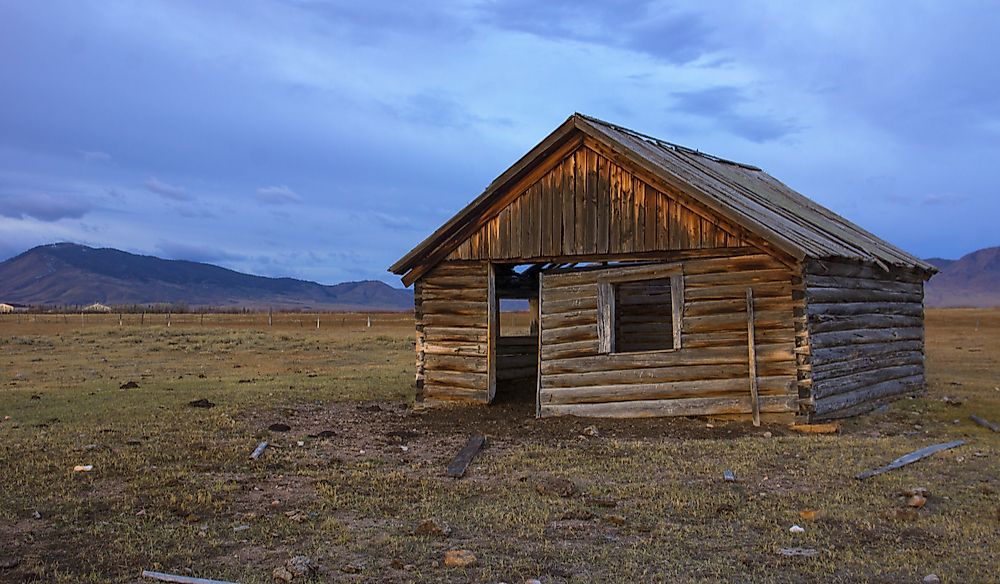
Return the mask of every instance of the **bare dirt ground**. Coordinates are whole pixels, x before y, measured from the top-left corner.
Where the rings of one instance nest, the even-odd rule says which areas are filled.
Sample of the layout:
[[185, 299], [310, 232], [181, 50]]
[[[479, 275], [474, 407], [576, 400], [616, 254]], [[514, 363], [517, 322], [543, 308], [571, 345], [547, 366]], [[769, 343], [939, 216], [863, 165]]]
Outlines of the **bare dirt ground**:
[[[840, 435], [800, 435], [783, 426], [682, 418], [653, 420], [534, 419], [532, 401], [513, 397], [491, 407], [414, 410], [410, 393], [413, 357], [410, 324], [404, 316], [375, 315], [370, 328], [364, 315], [331, 315], [319, 330], [312, 315], [278, 315], [272, 328], [263, 316], [173, 315], [173, 323], [119, 321], [114, 317], [0, 320], [0, 582], [140, 582], [143, 569], [252, 583], [273, 581], [274, 571], [295, 556], [307, 556], [316, 567], [312, 581], [457, 582], [590, 582], [645, 581], [712, 582], [918, 582], [932, 572], [946, 582], [1000, 582], [1000, 436], [969, 421], [972, 412], [1000, 423], [1000, 311], [945, 310], [928, 312], [928, 393], [844, 422]], [[865, 481], [852, 476], [917, 448], [957, 438], [969, 444]], [[461, 480], [444, 476], [447, 464], [471, 434], [485, 434], [489, 442]], [[898, 493], [918, 486], [931, 491], [925, 506], [910, 508]], [[445, 566], [446, 551], [469, 550], [477, 560], [466, 568]], [[413, 533], [428, 518], [451, 533]], [[271, 444], [257, 461], [247, 457], [261, 439]], [[214, 407], [192, 407], [194, 400], [208, 400]], [[90, 472], [73, 472], [74, 465], [93, 465]], [[812, 555], [782, 555], [797, 547]], [[738, 481], [722, 480], [728, 468]]]

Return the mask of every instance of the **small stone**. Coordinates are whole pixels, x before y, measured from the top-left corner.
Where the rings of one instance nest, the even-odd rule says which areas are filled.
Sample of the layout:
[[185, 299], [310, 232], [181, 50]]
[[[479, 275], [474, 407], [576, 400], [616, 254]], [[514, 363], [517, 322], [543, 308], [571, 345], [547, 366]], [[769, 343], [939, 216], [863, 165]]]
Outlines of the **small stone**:
[[772, 433], [769, 431], [767, 431], [763, 433], [763, 437], [766, 438], [770, 438], [772, 437]]
[[32, 517], [33, 519], [38, 520], [42, 519], [42, 515], [37, 510], [32, 513]]
[[73, 472], [89, 472], [93, 470], [93, 465], [77, 465], [73, 467]]
[[914, 495], [907, 498], [907, 506], [914, 508], [920, 508], [924, 507], [927, 501], [926, 497], [919, 495]]
[[940, 584], [941, 580], [940, 577], [933, 573], [931, 573], [924, 577], [921, 581], [925, 584]]
[[283, 567], [278, 567], [273, 570], [272, 575], [273, 580], [277, 581], [288, 582], [293, 582], [294, 576], [287, 568]]
[[16, 567], [20, 564], [19, 558], [13, 557], [6, 558], [0, 558], [0, 569], [12, 569]]
[[542, 584], [540, 580], [536, 579], [527, 579], [529, 580], [525, 580], [524, 584]]
[[587, 436], [594, 437], [599, 437], [600, 433], [598, 429], [594, 424], [583, 429], [582, 433]]
[[796, 534], [800, 534], [805, 532], [804, 528], [798, 525], [794, 525], [790, 527], [789, 531], [792, 533]]
[[920, 496], [928, 498], [932, 495], [929, 490], [923, 487], [913, 487], [902, 492], [901, 495], [905, 497]]
[[317, 567], [313, 561], [308, 557], [303, 555], [295, 556], [288, 560], [284, 566], [286, 570], [296, 577], [309, 578], [317, 569]]
[[617, 525], [623, 525], [628, 522], [625, 516], [617, 514], [609, 514], [604, 517], [605, 521], [612, 524]]
[[269, 426], [267, 430], [274, 432], [287, 432], [291, 430], [291, 428], [288, 424], [282, 423], [274, 423]]
[[733, 471], [728, 469], [723, 472], [723, 477], [726, 482], [736, 482], [736, 477]]
[[445, 567], [456, 567], [463, 568], [473, 565], [477, 562], [477, 558], [470, 550], [449, 550], [445, 552], [444, 561]]
[[571, 497], [576, 490], [574, 483], [568, 479], [556, 477], [541, 477], [534, 485], [535, 490], [539, 495], [548, 496]]
[[130, 380], [120, 385], [120, 389], [137, 389], [141, 386], [138, 383], [132, 380]]
[[784, 556], [793, 557], [812, 557], [818, 555], [818, 551], [812, 548], [792, 547], [794, 548], [783, 548], [779, 549], [779, 554]]
[[452, 533], [452, 529], [448, 524], [433, 518], [422, 520], [413, 530], [413, 535], [426, 535], [440, 537], [447, 537]]

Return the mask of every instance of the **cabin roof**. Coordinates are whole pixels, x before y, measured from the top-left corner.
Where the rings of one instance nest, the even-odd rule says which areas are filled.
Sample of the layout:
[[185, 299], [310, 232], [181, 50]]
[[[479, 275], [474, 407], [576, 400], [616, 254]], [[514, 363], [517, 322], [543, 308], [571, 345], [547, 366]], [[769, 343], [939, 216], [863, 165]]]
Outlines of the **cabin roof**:
[[724, 159], [656, 138], [582, 114], [576, 113], [489, 185], [481, 195], [388, 269], [392, 272], [404, 276], [404, 282], [411, 283], [415, 276], [409, 273], [418, 266], [429, 268], [441, 260], [467, 237], [469, 227], [491, 211], [493, 202], [511, 185], [526, 174], [540, 161], [578, 133], [590, 138], [665, 182], [686, 186], [684, 192], [721, 217], [741, 226], [776, 248], [797, 259], [839, 258], [872, 263], [886, 267], [899, 267], [924, 271], [931, 274], [937, 271], [933, 266], [905, 252], [792, 189], [757, 167]]

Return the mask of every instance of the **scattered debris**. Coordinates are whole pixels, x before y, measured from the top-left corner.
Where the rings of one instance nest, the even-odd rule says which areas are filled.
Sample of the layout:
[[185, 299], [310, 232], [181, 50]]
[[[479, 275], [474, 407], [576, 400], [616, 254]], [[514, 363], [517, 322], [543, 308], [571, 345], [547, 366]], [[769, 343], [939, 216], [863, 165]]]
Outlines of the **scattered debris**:
[[900, 493], [900, 497], [904, 498], [907, 506], [909, 507], [918, 509], [924, 507], [929, 497], [930, 499], [930, 492], [928, 489], [921, 487], [908, 489]]
[[796, 524], [797, 525], [793, 525], [789, 528], [790, 533], [799, 534], [804, 533], [805, 529], [802, 527]]
[[592, 425], [583, 429], [582, 434], [591, 437], [599, 437], [600, 433], [596, 425]]
[[226, 581], [193, 577], [183, 576], [146, 570], [142, 570], [141, 577], [178, 584], [238, 584], [230, 581]]
[[213, 408], [216, 404], [204, 398], [199, 399], [188, 402], [188, 406], [196, 408]]
[[586, 502], [597, 507], [612, 508], [616, 507], [618, 503], [616, 500], [606, 497], [592, 496], [587, 498]]
[[627, 522], [627, 518], [623, 515], [617, 514], [609, 514], [604, 517], [604, 520], [612, 524], [621, 526]]
[[340, 570], [345, 573], [352, 574], [357, 574], [362, 572], [363, 568], [363, 564], [354, 562], [343, 565]]
[[73, 472], [89, 472], [93, 470], [93, 465], [77, 465], [73, 467]]
[[247, 524], [243, 524], [233, 527], [233, 531], [235, 532], [239, 532], [248, 530], [252, 527], [251, 526]]
[[275, 568], [272, 573], [272, 579], [276, 581], [288, 582], [292, 582], [294, 580], [294, 576], [286, 567], [282, 566], [281, 567]]
[[274, 432], [287, 432], [291, 430], [291, 428], [288, 424], [282, 423], [274, 423], [269, 426], [267, 430]]
[[473, 565], [477, 562], [477, 558], [471, 551], [458, 549], [460, 550], [449, 550], [445, 552], [444, 561], [445, 567], [467, 567]]
[[954, 407], [961, 406], [964, 402], [963, 398], [958, 397], [944, 396], [941, 401], [945, 403]]
[[1000, 433], [1000, 425], [996, 424], [977, 415], [972, 414], [974, 415], [970, 415], [970, 419], [975, 423], [983, 427], [990, 429], [991, 431]]
[[804, 509], [799, 512], [800, 518], [806, 521], [813, 521], [820, 517], [822, 513], [818, 510], [812, 509]]
[[565, 478], [546, 476], [542, 476], [534, 483], [534, 488], [537, 493], [544, 496], [570, 497], [575, 493], [576, 489], [575, 484], [571, 481]]
[[729, 482], [736, 482], [736, 478], [734, 472], [731, 470], [725, 470], [723, 474], [724, 481]]
[[20, 559], [15, 557], [10, 557], [8, 558], [0, 558], [0, 569], [5, 570], [12, 569], [16, 567], [20, 564]]
[[32, 518], [36, 520], [41, 520], [42, 516], [40, 512], [36, 510], [32, 513]]
[[422, 520], [413, 530], [413, 535], [425, 535], [443, 537], [447, 537], [452, 533], [452, 529], [448, 524], [433, 518]]
[[835, 434], [840, 432], [841, 428], [841, 424], [838, 422], [832, 422], [828, 423], [804, 424], [793, 424], [789, 426], [789, 429], [796, 432], [808, 434]]
[[885, 472], [897, 469], [932, 455], [937, 452], [954, 448], [966, 444], [965, 440], [959, 440], [950, 442], [937, 444], [926, 447], [907, 454], [894, 460], [889, 464], [885, 466], [858, 474], [855, 478], [861, 480], [869, 478]]
[[285, 567], [290, 572], [296, 577], [300, 577], [306, 579], [312, 576], [317, 570], [316, 564], [308, 557], [303, 555], [293, 557], [286, 562]]
[[128, 389], [136, 389], [141, 388], [139, 384], [133, 380], [130, 380], [120, 385], [119, 389], [125, 390]]
[[268, 446], [268, 441], [260, 442], [250, 455], [249, 458], [255, 460], [259, 458], [263, 453]]
[[451, 462], [447, 469], [447, 476], [457, 478], [463, 477], [472, 460], [485, 445], [486, 441], [485, 437], [480, 435], [473, 435], [465, 445]]
[[794, 547], [790, 548], [779, 548], [779, 554], [783, 556], [794, 557], [813, 557], [819, 554], [818, 550], [811, 548]]

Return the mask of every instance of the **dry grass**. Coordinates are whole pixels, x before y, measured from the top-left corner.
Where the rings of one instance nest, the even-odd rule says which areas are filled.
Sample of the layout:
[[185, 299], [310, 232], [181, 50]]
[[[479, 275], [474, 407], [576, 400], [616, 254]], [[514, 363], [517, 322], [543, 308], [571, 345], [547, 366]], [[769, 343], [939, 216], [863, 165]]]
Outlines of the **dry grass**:
[[[410, 324], [404, 317], [377, 314], [370, 329], [362, 315], [332, 316], [317, 331], [314, 316], [276, 315], [275, 327], [266, 327], [266, 315], [209, 316], [203, 326], [196, 315], [173, 316], [170, 329], [163, 322], [118, 326], [118, 315], [41, 319], [0, 318], [0, 418], [0, 500], [0, 563], [17, 558], [18, 566], [0, 570], [0, 581], [133, 582], [143, 568], [250, 582], [271, 582], [271, 571], [293, 555], [306, 554], [322, 565], [318, 580], [499, 582], [539, 577], [545, 582], [673, 581], [696, 582], [913, 582], [934, 571], [946, 581], [995, 582], [999, 568], [996, 543], [1000, 530], [1000, 437], [967, 421], [972, 412], [1000, 422], [1000, 311], [932, 310], [928, 318], [929, 394], [896, 402], [885, 411], [849, 420], [841, 436], [799, 436], [779, 426], [755, 429], [745, 423], [686, 420], [603, 421], [568, 419], [535, 421], [530, 404], [512, 402], [489, 408], [414, 412], [409, 404], [413, 357]], [[920, 446], [962, 437], [971, 444], [863, 482], [852, 476]], [[443, 478], [443, 467], [472, 431], [486, 433], [492, 442], [462, 480]], [[573, 480], [578, 493], [570, 497], [540, 496], [533, 487], [545, 475]], [[895, 493], [915, 485], [931, 489], [930, 503], [918, 512], [905, 512]], [[480, 561], [469, 569], [449, 569], [439, 565], [445, 549], [472, 549]], [[414, 524], [432, 516], [455, 528], [449, 538], [410, 535]], [[816, 557], [783, 557], [779, 548], [814, 547]], [[275, 444], [256, 462], [246, 456], [262, 438]], [[191, 408], [187, 402], [205, 397], [218, 405], [210, 409]], [[722, 470], [733, 469], [740, 482], [722, 482]], [[290, 433], [268, 432], [274, 422], [288, 423]], [[585, 438], [581, 430], [594, 423], [602, 435]], [[91, 473], [72, 473], [75, 464], [94, 464]], [[807, 528], [801, 536], [788, 533], [793, 522]], [[798, 513], [818, 509], [818, 518], [806, 521]], [[941, 401], [944, 396], [964, 402], [957, 406]], [[128, 379], [141, 387], [118, 389]]]

